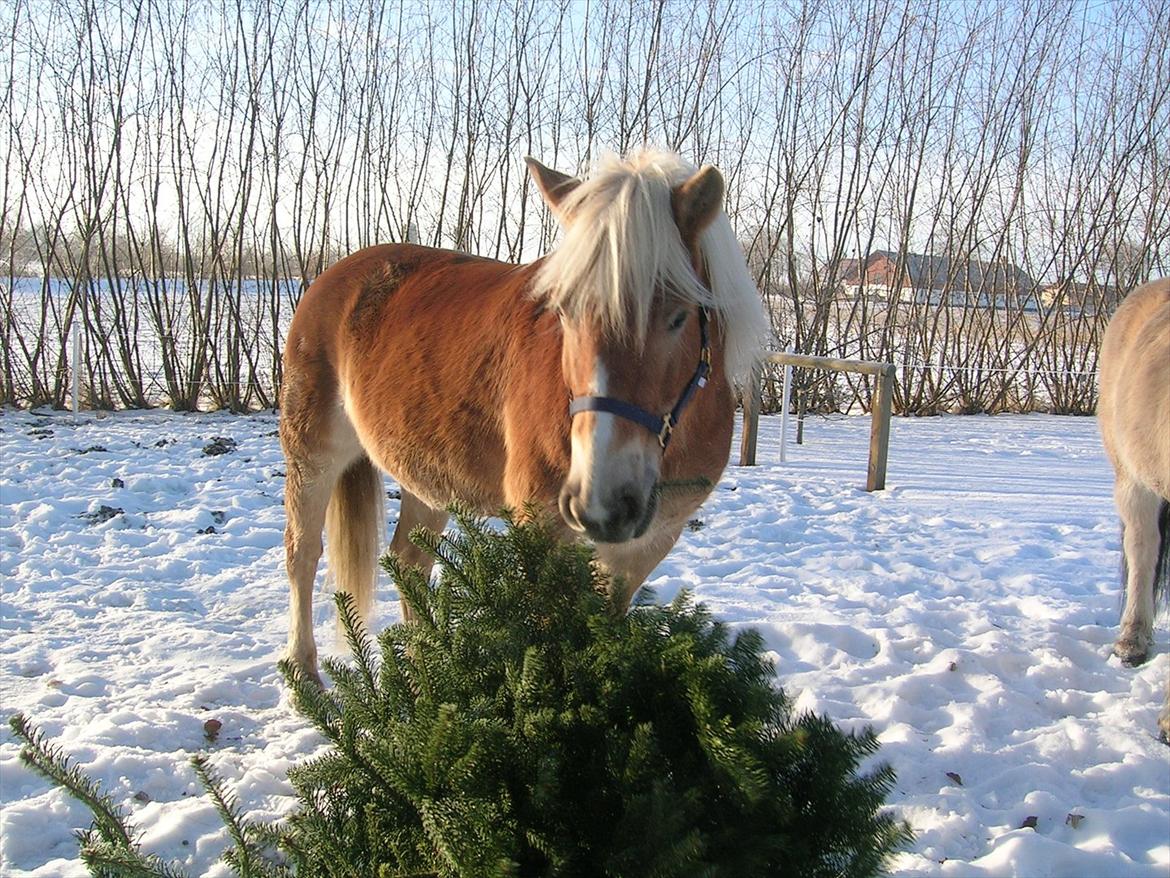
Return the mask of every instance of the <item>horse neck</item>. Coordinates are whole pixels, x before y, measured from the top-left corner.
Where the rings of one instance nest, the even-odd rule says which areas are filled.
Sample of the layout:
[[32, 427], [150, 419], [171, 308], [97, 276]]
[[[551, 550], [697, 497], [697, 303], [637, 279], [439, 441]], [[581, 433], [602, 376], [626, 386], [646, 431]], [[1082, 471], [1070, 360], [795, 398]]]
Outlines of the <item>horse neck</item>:
[[522, 291], [513, 305], [506, 340], [501, 346], [502, 355], [500, 416], [509, 460], [506, 493], [527, 499], [556, 498], [570, 461], [569, 442], [568, 389], [563, 378], [561, 359], [563, 336], [558, 318]]

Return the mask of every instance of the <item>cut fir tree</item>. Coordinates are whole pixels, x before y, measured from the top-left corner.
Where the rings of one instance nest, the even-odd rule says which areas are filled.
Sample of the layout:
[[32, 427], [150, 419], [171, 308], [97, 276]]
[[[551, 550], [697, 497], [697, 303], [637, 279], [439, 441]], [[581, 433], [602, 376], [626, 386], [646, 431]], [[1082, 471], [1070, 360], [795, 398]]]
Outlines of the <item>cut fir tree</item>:
[[[888, 766], [859, 774], [859, 763], [878, 749], [874, 734], [844, 735], [822, 716], [793, 716], [756, 631], [731, 632], [683, 594], [668, 606], [638, 605], [627, 616], [612, 611], [604, 579], [587, 547], [562, 544], [537, 516], [497, 531], [480, 519], [455, 509], [458, 530], [447, 536], [419, 531], [411, 539], [436, 557], [440, 572], [436, 585], [389, 557], [383, 563], [416, 613], [414, 620], [392, 626], [373, 641], [358, 628], [349, 597], [338, 595], [338, 607], [351, 645], [352, 662], [323, 662], [334, 686], [324, 691], [290, 665], [282, 666], [299, 708], [333, 744], [328, 752], [289, 771], [300, 805], [286, 823], [268, 828], [248, 824], [204, 767], [203, 775], [236, 842], [229, 859], [239, 875], [440, 876], [867, 876], [876, 874], [910, 831], [882, 807], [894, 777]], [[62, 757], [25, 729], [30, 764], [41, 768]], [[48, 776], [91, 801], [101, 801], [96, 790], [60, 766]], [[102, 874], [169, 874], [147, 859], [131, 872], [108, 862]], [[136, 848], [118, 844], [119, 858]]]

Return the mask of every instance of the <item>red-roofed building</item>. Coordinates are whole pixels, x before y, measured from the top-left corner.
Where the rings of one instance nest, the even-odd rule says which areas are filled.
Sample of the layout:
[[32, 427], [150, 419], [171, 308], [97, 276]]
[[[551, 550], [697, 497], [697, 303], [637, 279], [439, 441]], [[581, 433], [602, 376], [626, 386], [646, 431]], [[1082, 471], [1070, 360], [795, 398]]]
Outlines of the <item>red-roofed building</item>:
[[944, 257], [882, 250], [871, 252], [864, 260], [846, 259], [840, 265], [842, 286], [846, 295], [881, 295], [890, 301], [927, 303], [966, 307], [1039, 307], [1035, 295], [1036, 283], [1025, 271], [1007, 263], [991, 263], [974, 260], [963, 262]]

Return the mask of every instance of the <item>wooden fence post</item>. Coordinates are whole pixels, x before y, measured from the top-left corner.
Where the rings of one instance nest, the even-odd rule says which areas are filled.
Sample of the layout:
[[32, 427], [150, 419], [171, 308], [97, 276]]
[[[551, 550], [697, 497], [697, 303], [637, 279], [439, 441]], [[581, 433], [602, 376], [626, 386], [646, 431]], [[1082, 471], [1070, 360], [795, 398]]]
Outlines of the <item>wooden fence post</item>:
[[72, 384], [71, 393], [72, 397], [71, 404], [73, 414], [78, 415], [80, 408], [81, 373], [82, 364], [81, 359], [81, 335], [79, 321], [75, 315], [72, 327], [72, 349], [71, 354]]
[[[749, 387], [745, 388], [743, 402], [743, 424], [739, 465], [744, 466], [756, 465], [758, 420], [762, 404], [763, 363], [786, 366], [786, 374], [792, 367], [846, 371], [876, 376], [871, 409], [870, 442], [866, 491], [884, 490], [886, 480], [892, 400], [896, 370], [894, 364], [813, 356], [784, 352], [767, 354], [762, 362], [753, 370]], [[787, 379], [783, 410], [786, 415], [789, 401], [787, 388], [791, 386]], [[781, 461], [784, 461], [785, 429], [781, 437]], [[803, 418], [803, 399], [799, 405]]]
[[743, 395], [743, 424], [739, 465], [744, 466], [756, 466], [756, 456], [759, 414], [762, 406], [762, 364], [757, 363], [753, 368], [748, 386]]
[[866, 490], [870, 492], [885, 489], [893, 386], [895, 378], [895, 369], [893, 365], [889, 365], [877, 374], [874, 399], [871, 408], [870, 454], [869, 458]]

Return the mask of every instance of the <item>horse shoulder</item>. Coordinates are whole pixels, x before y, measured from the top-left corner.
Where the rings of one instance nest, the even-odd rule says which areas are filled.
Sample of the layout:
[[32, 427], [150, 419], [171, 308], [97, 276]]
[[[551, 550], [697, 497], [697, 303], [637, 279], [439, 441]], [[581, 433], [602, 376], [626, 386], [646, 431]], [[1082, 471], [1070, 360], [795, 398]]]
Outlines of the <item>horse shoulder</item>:
[[516, 285], [511, 294], [511, 318], [514, 322], [503, 357], [502, 414], [506, 453], [505, 495], [509, 505], [532, 501], [546, 505], [555, 501], [569, 468], [570, 457], [568, 403], [569, 394], [561, 369], [562, 332], [557, 317], [526, 296], [526, 275], [520, 274], [513, 280]]

